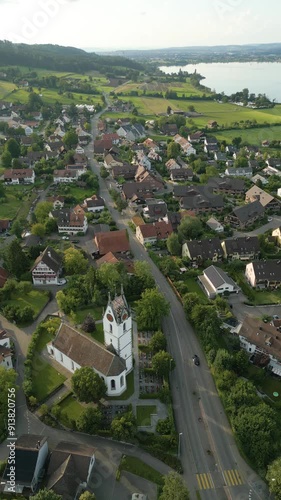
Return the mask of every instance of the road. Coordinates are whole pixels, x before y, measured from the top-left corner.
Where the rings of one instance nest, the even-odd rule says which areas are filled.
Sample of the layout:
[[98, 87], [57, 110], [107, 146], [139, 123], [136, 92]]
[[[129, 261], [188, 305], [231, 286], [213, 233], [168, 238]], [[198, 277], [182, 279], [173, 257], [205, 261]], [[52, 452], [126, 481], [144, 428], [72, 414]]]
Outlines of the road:
[[[167, 337], [168, 347], [176, 362], [176, 368], [171, 377], [174, 411], [180, 442], [180, 450], [184, 471], [184, 477], [190, 491], [192, 500], [196, 498], [196, 490], [200, 490], [201, 500], [221, 500], [226, 499], [245, 500], [249, 498], [263, 500], [268, 496], [267, 487], [261, 480], [250, 468], [241, 457], [239, 453], [212, 378], [196, 335], [186, 318], [182, 307], [165, 278], [149, 257], [147, 253], [129, 229], [130, 245], [135, 259], [148, 262], [157, 285], [171, 305], [171, 314], [164, 320], [163, 328]], [[129, 219], [127, 214], [121, 215], [115, 210], [110, 196], [108, 192], [106, 181], [100, 178], [100, 193], [120, 229], [128, 228]], [[90, 167], [94, 173], [99, 173], [99, 165], [92, 157], [93, 147], [90, 143], [85, 150], [90, 160]], [[194, 353], [198, 354], [201, 360], [200, 367], [195, 366], [191, 360]], [[92, 120], [92, 127], [93, 137], [97, 136], [97, 126], [98, 116]]]

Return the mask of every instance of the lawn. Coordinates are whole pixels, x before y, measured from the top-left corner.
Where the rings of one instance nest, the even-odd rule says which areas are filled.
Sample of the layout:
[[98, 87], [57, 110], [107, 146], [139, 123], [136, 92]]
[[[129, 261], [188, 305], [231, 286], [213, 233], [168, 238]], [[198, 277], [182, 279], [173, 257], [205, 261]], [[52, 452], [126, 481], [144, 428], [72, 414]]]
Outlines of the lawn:
[[32, 190], [34, 188], [31, 186], [5, 186], [5, 198], [2, 198], [0, 202], [0, 218], [7, 219], [11, 220], [18, 216], [26, 219], [32, 202], [35, 199], [36, 195]]
[[[274, 401], [281, 401], [281, 380], [274, 377], [266, 374], [264, 378], [262, 379], [263, 370], [260, 368], [253, 365], [250, 365], [248, 369], [248, 374], [249, 378], [257, 387], [259, 389], [263, 392]], [[280, 395], [277, 397], [273, 397], [273, 392], [276, 392]]]
[[[57, 90], [53, 89], [45, 88], [41, 88], [40, 94], [45, 104], [51, 104], [57, 101], [63, 104], [72, 104], [70, 103], [81, 104], [83, 103], [88, 104], [92, 104], [101, 103], [100, 95], [87, 94], [76, 92], [71, 92], [73, 98], [68, 97], [66, 93], [60, 95]], [[29, 94], [29, 90], [22, 88], [13, 91], [6, 95], [5, 100], [12, 102], [18, 101], [25, 104], [28, 100]], [[34, 88], [34, 92], [39, 93], [38, 89]]]
[[35, 355], [33, 362], [32, 379], [34, 396], [36, 397], [39, 402], [44, 400], [51, 393], [57, 388], [61, 386], [66, 379], [66, 378], [55, 369], [48, 363], [46, 362], [37, 355]]
[[5, 301], [5, 306], [8, 305], [20, 306], [21, 308], [29, 306], [33, 309], [34, 313], [34, 318], [38, 316], [38, 315], [48, 302], [49, 298], [48, 292], [35, 289], [24, 295], [18, 293], [12, 294], [12, 299]]
[[258, 305], [281, 304], [281, 290], [268, 291], [266, 290], [261, 290], [259, 291], [254, 291], [255, 298], [254, 299], [253, 304]]
[[123, 455], [120, 465], [120, 471], [123, 470], [139, 476], [160, 486], [162, 486], [164, 481], [162, 474], [161, 474], [141, 460], [135, 457]]
[[63, 195], [68, 194], [66, 195], [71, 196], [76, 199], [75, 200], [76, 203], [80, 203], [84, 201], [85, 198], [90, 197], [94, 194], [95, 194], [95, 190], [92, 188], [83, 188], [73, 185], [66, 185], [68, 186], [59, 185], [57, 191], [56, 189], [56, 194], [59, 195]]
[[155, 405], [150, 405], [146, 406], [136, 406], [136, 411], [137, 425], [140, 426], [150, 426], [151, 424], [151, 415], [153, 414], [157, 414], [157, 409]]
[[120, 396], [114, 397], [106, 396], [105, 399], [108, 400], [126, 400], [134, 394], [134, 373], [132, 370], [126, 378], [127, 384], [127, 388], [125, 392]]
[[1, 101], [2, 99], [4, 100], [6, 95], [10, 94], [16, 87], [16, 86], [14, 83], [5, 81], [0, 81], [0, 97]]
[[61, 409], [61, 413], [59, 419], [63, 425], [64, 425], [68, 426], [71, 420], [75, 420], [76, 421], [78, 419], [85, 409], [73, 396], [74, 395], [70, 394], [59, 403], [59, 405]]
[[[47, 343], [51, 341], [54, 337], [52, 333], [47, 330], [47, 327], [43, 333], [41, 333], [36, 345], [36, 351], [39, 353], [44, 349]], [[55, 325], [57, 328], [58, 329], [60, 325], [61, 321], [59, 318], [52, 318], [52, 319], [48, 321], [52, 321], [52, 325]]]
[[235, 129], [233, 130], [222, 131], [216, 132], [217, 139], [221, 141], [224, 140], [228, 143], [230, 143], [234, 137], [240, 136], [243, 142], [247, 142], [254, 145], [260, 145], [263, 140], [273, 141], [274, 140], [279, 140], [281, 136], [281, 126], [272, 126], [270, 127], [263, 127], [254, 129], [240, 130]]
[[204, 301], [207, 301], [207, 298], [205, 294], [199, 285], [196, 280], [196, 278], [188, 277], [186, 277], [185, 279], [184, 274], [182, 278], [187, 287], [188, 287], [188, 292], [191, 293], [196, 293], [202, 299], [204, 299]]
[[100, 306], [98, 306], [93, 305], [86, 308], [75, 311], [75, 315], [73, 316], [73, 320], [74, 320], [76, 324], [82, 324], [86, 316], [89, 314], [93, 317], [95, 321], [100, 320], [102, 319], [103, 313], [103, 308]]

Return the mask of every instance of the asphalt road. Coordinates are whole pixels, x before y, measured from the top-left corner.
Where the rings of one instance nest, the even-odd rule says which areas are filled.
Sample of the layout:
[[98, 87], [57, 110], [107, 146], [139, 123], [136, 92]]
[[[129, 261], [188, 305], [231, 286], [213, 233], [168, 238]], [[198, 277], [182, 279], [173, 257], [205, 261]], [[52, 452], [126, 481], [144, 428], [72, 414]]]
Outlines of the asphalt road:
[[[176, 362], [176, 368], [171, 377], [171, 383], [173, 395], [174, 412], [180, 441], [180, 454], [184, 470], [184, 476], [192, 498], [196, 499], [196, 490], [200, 490], [202, 500], [221, 500], [225, 499], [248, 500], [248, 498], [264, 500], [268, 495], [266, 486], [256, 474], [250, 468], [240, 456], [229, 425], [209, 370], [195, 333], [187, 321], [182, 307], [165, 278], [152, 261], [145, 250], [129, 229], [131, 250], [136, 259], [146, 261], [150, 264], [152, 273], [159, 288], [171, 305], [171, 314], [164, 320], [163, 328], [168, 340], [168, 347]], [[100, 178], [100, 192], [120, 229], [128, 227], [128, 215], [121, 215], [115, 210], [105, 181]], [[92, 159], [93, 146], [89, 144], [86, 151], [90, 159], [90, 165], [93, 172], [99, 173], [99, 164]], [[200, 367], [195, 366], [191, 360], [194, 353], [199, 355], [201, 362]], [[92, 122], [93, 138], [97, 133], [96, 125], [99, 118], [95, 117]]]

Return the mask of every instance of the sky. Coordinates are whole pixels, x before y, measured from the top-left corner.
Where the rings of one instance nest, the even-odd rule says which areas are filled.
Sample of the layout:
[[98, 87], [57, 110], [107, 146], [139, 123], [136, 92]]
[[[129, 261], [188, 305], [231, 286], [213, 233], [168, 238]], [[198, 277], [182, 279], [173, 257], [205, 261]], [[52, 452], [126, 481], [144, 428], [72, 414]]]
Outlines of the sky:
[[21, 43], [50, 43], [87, 49], [103, 50], [159, 48], [198, 45], [218, 45], [281, 42], [280, 31], [281, 2], [274, 0], [233, 0], [104, 0], [0, 0], [0, 38]]

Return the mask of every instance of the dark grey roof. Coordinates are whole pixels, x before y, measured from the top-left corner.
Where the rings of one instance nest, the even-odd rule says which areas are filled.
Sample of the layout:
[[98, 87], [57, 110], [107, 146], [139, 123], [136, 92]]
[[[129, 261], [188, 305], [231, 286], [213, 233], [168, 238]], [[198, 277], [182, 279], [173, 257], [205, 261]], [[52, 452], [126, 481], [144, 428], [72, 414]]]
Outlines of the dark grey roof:
[[247, 204], [243, 206], [234, 208], [233, 210], [233, 214], [238, 218], [240, 222], [244, 223], [248, 220], [258, 216], [259, 215], [263, 215], [265, 211], [264, 208], [261, 203], [257, 200], [255, 201]]
[[209, 280], [216, 289], [225, 283], [226, 283], [230, 284], [236, 288], [238, 288], [235, 282], [221, 269], [213, 265], [210, 266], [204, 270], [204, 274]]
[[31, 246], [36, 246], [42, 243], [42, 239], [38, 236], [34, 235], [30, 235], [26, 237], [23, 243], [23, 247], [28, 248], [33, 247]]
[[231, 238], [224, 241], [225, 247], [227, 254], [237, 253], [240, 254], [246, 254], [254, 252], [255, 253], [259, 252], [260, 245], [259, 244], [259, 240], [257, 236], [244, 236], [246, 237]]
[[256, 278], [256, 280], [267, 281], [277, 281], [281, 282], [281, 260], [263, 260], [259, 261], [256, 261], [252, 262], [252, 263]]
[[[47, 438], [39, 435], [26, 434], [19, 437], [16, 443], [15, 458], [16, 466], [15, 470], [16, 478], [16, 483], [29, 486], [32, 481], [34, 474], [38, 457], [39, 447], [45, 443]], [[10, 466], [8, 463], [3, 476], [5, 480], [9, 480], [8, 474], [10, 470]]]
[[213, 189], [210, 185], [199, 186], [195, 186], [174, 186], [174, 196], [181, 199], [181, 207], [187, 209], [197, 209], [203, 208], [207, 209], [216, 208], [223, 208], [224, 202], [222, 196], [213, 194]]
[[167, 213], [167, 207], [166, 203], [162, 200], [151, 199], [147, 199], [146, 201], [146, 205], [148, 209], [146, 212], [151, 218], [160, 217], [164, 217]]
[[141, 198], [142, 198], [148, 194], [152, 194], [153, 190], [153, 188], [150, 182], [144, 181], [142, 182], [128, 182], [124, 183], [123, 187], [122, 187], [124, 195], [128, 199], [132, 198], [135, 195]]
[[239, 179], [227, 177], [222, 178], [218, 177], [208, 178], [208, 186], [209, 186], [214, 189], [228, 190], [235, 191], [244, 192], [245, 190], [245, 182], [243, 179]]
[[216, 256], [223, 257], [223, 252], [220, 239], [217, 237], [211, 239], [197, 240], [189, 241], [185, 242], [188, 248], [191, 258], [195, 258], [201, 256], [203, 260], [212, 259]]
[[43, 252], [36, 260], [32, 269], [36, 267], [38, 263], [42, 261], [45, 264], [56, 273], [58, 272], [60, 268], [62, 263], [62, 259], [61, 258], [53, 248], [48, 246]]
[[230, 175], [237, 176], [241, 176], [248, 175], [246, 174], [252, 175], [253, 171], [252, 172], [252, 167], [248, 166], [250, 167], [238, 167], [240, 168], [232, 167], [228, 168], [227, 170], [229, 174]]

